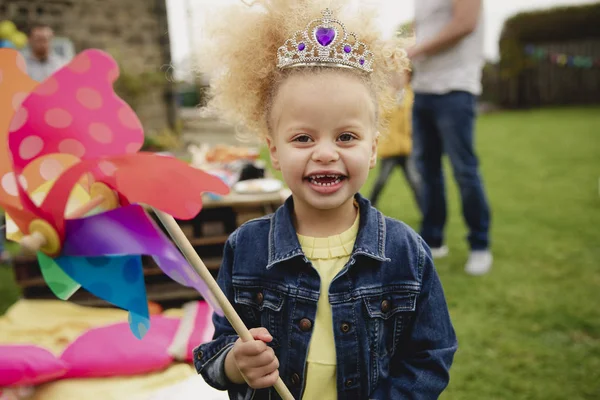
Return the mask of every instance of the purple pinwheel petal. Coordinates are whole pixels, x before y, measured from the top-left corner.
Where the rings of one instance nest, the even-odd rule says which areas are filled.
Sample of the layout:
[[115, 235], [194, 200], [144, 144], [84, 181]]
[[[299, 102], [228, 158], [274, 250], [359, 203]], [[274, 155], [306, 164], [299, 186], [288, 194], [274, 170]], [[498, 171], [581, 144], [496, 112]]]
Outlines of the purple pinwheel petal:
[[118, 256], [135, 254], [152, 256], [164, 273], [175, 281], [184, 286], [191, 287], [198, 291], [220, 316], [224, 313], [203, 280], [195, 272], [175, 246], [166, 236], [148, 215], [142, 207], [134, 204], [85, 218], [70, 220], [66, 220], [66, 234], [63, 250], [63, 255], [82, 257], [94, 257], [108, 255]]

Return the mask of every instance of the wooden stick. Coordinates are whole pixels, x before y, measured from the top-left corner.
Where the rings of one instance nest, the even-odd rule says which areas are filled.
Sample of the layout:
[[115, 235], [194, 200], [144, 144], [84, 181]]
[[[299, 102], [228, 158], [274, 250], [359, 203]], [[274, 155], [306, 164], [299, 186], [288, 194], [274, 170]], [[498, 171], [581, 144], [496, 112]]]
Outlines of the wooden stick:
[[[154, 208], [154, 211], [172, 238], [184, 255], [190, 264], [206, 284], [222, 309], [226, 317], [241, 339], [246, 342], [255, 340], [233, 307], [229, 300], [222, 291], [206, 266], [198, 255], [179, 225], [172, 216]], [[294, 400], [293, 396], [282, 380], [280, 377], [274, 385], [276, 390], [283, 400]]]
[[[23, 237], [19, 242], [22, 247], [23, 248], [30, 252], [35, 253], [47, 243], [47, 239], [41, 232], [34, 232]], [[105, 198], [102, 194], [82, 205], [72, 212], [65, 218], [70, 219], [76, 219], [82, 217], [105, 201]]]

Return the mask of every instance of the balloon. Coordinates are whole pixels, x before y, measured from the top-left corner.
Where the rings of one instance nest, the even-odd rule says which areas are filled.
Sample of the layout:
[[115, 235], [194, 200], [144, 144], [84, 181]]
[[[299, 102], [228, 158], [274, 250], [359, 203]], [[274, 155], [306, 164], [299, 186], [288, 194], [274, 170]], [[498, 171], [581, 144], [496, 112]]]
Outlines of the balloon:
[[15, 24], [11, 21], [6, 20], [1, 22], [0, 23], [0, 39], [7, 39], [11, 37], [17, 30]]
[[21, 49], [27, 45], [28, 39], [27, 35], [25, 33], [17, 31], [18, 32], [13, 33], [12, 37], [10, 39], [12, 42], [16, 47], [16, 48]]
[[16, 46], [9, 40], [0, 40], [0, 48], [7, 48], [16, 49]]

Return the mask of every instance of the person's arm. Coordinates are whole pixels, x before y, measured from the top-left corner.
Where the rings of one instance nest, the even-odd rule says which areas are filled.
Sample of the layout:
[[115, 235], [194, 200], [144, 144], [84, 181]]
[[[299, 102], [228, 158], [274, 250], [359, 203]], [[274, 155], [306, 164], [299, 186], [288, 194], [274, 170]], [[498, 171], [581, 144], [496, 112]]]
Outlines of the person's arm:
[[481, 9], [482, 0], [453, 0], [453, 16], [449, 23], [434, 37], [409, 49], [408, 54], [409, 58], [413, 59], [421, 57], [434, 55], [454, 45], [466, 36], [473, 32], [477, 26]]
[[403, 342], [402, 349], [393, 356], [390, 364], [388, 377], [380, 382], [375, 392], [370, 398], [378, 400], [391, 399], [414, 400], [424, 400], [437, 399], [449, 383], [449, 372], [457, 347], [457, 339], [450, 318], [441, 283], [435, 270], [429, 249], [421, 239], [422, 253], [420, 257], [423, 261], [421, 282], [422, 288], [417, 299], [416, 310], [411, 328]]

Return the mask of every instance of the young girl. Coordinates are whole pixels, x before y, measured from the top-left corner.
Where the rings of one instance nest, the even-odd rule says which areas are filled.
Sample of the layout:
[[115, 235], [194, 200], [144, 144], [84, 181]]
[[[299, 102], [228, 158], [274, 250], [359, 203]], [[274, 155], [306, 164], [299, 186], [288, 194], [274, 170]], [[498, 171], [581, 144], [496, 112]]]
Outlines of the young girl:
[[262, 2], [263, 9], [238, 8], [219, 15], [217, 29], [210, 35], [211, 47], [202, 50], [203, 71], [214, 77], [209, 109], [218, 112], [230, 122], [266, 139], [274, 168], [279, 169], [293, 194], [275, 214], [246, 223], [232, 234], [226, 243], [218, 283], [256, 339], [251, 342], [242, 342], [225, 318], [214, 315], [215, 339], [195, 349], [195, 368], [212, 387], [228, 391], [231, 399], [279, 399], [272, 386], [280, 376], [296, 399], [436, 399], [448, 384], [450, 368], [457, 345], [440, 281], [434, 268], [429, 248], [414, 231], [401, 222], [383, 216], [358, 193], [375, 164], [380, 114], [396, 102], [387, 89], [389, 72], [407, 67], [403, 50], [380, 43], [367, 15], [363, 13], [351, 30], [338, 21], [338, 9], [320, 10], [321, 1], [274, 0]]

